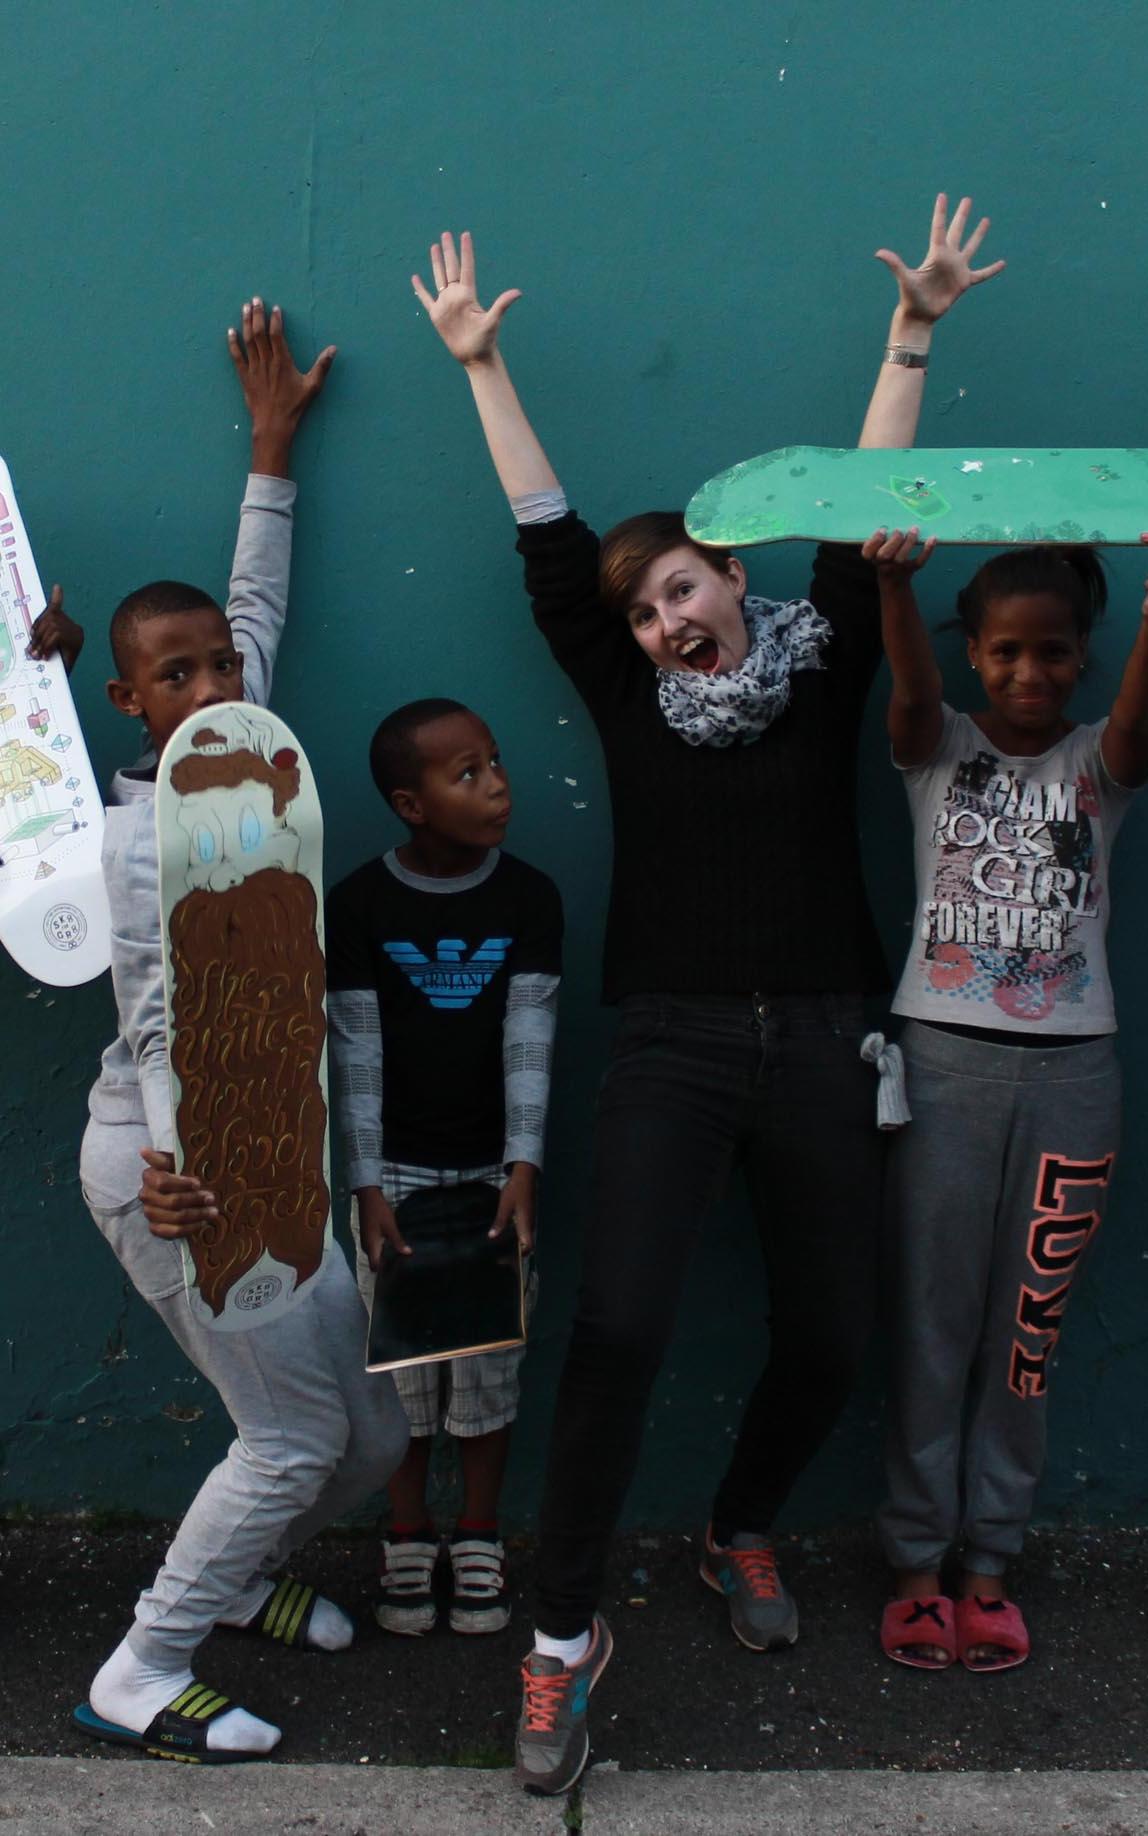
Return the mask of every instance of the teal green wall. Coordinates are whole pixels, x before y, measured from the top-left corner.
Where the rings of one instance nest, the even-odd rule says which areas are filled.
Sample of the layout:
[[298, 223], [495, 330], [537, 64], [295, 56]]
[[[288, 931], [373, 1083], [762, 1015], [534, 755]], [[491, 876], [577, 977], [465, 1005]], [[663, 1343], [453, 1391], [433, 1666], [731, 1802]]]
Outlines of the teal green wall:
[[[529, 1517], [572, 1282], [592, 1096], [609, 1035], [594, 989], [609, 846], [603, 779], [590, 726], [526, 621], [507, 514], [484, 458], [464, 383], [416, 311], [406, 279], [444, 225], [476, 231], [484, 288], [523, 287], [504, 337], [513, 368], [575, 503], [601, 524], [646, 505], [679, 503], [714, 470], [771, 445], [854, 440], [891, 308], [891, 282], [870, 251], [885, 242], [919, 259], [934, 189], [968, 190], [996, 219], [989, 251], [1009, 256], [1007, 276], [963, 303], [937, 339], [922, 441], [1144, 444], [1146, 401], [1143, 82], [1148, 22], [1137, 0], [1050, 9], [1046, 0], [978, 0], [932, 9], [825, 0], [460, 5], [460, 0], [249, 0], [247, 5], [1, 0], [4, 118], [0, 434], [45, 579], [60, 578], [91, 637], [74, 686], [102, 775], [132, 755], [133, 734], [102, 700], [107, 613], [125, 590], [162, 573], [224, 591], [247, 439], [223, 338], [246, 292], [282, 301], [301, 354], [333, 338], [341, 350], [326, 398], [299, 444], [298, 561], [276, 704], [306, 741], [327, 807], [330, 873], [342, 872], [390, 834], [369, 788], [364, 747], [381, 711], [417, 693], [462, 694], [489, 716], [514, 774], [514, 848], [556, 875], [567, 899], [570, 943], [555, 1124], [546, 1193], [544, 1294], [510, 1499], [513, 1516]], [[75, 1168], [87, 1088], [113, 1019], [107, 983], [73, 993], [38, 988], [2, 961], [0, 1424], [8, 1503], [175, 1511], [225, 1440], [221, 1416], [124, 1283], [81, 1206]], [[1118, 1195], [1065, 1338], [1043, 1507], [1048, 1514], [1145, 1516], [1148, 1251], [1142, 1224], [1145, 991], [1137, 951], [1148, 903], [1148, 804], [1126, 823], [1116, 873], [1115, 969], [1124, 1020], [1129, 1136]], [[658, 1401], [631, 1515], [686, 1527], [697, 1522], [764, 1338], [763, 1292], [738, 1205], [712, 1224]], [[866, 742], [862, 813], [875, 896], [893, 957], [905, 946], [909, 893], [906, 824], [875, 719]], [[812, 1523], [867, 1510], [876, 1484], [873, 1383], [793, 1504], [794, 1519]], [[1139, 610], [1141, 562], [1126, 555], [1113, 564], [1116, 606], [1080, 701], [1085, 716], [1103, 709]], [[809, 554], [793, 548], [753, 558], [753, 578], [775, 594], [803, 587]], [[971, 558], [941, 556], [928, 574], [929, 607], [939, 615]], [[952, 640], [943, 641], [954, 696], [970, 686]]]

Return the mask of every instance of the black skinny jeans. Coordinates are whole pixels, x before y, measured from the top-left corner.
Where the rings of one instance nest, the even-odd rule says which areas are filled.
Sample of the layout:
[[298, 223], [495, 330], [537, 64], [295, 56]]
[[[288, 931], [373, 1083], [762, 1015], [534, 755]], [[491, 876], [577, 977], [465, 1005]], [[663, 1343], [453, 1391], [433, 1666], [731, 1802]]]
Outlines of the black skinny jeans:
[[851, 1391], [874, 1312], [883, 1140], [876, 1127], [876, 1072], [858, 1057], [865, 1026], [860, 998], [822, 995], [750, 998], [634, 997], [627, 999], [599, 1098], [591, 1202], [576, 1315], [557, 1398], [541, 1517], [536, 1624], [550, 1637], [574, 1638], [590, 1625], [599, 1598], [608, 1546], [635, 1470], [651, 1389], [669, 1342], [690, 1256], [735, 1165], [744, 1169], [765, 1261], [771, 1308], [769, 1358], [746, 1407], [731, 1462], [713, 1505], [713, 1520], [739, 1531], [766, 1533], [792, 1485], [831, 1429]]

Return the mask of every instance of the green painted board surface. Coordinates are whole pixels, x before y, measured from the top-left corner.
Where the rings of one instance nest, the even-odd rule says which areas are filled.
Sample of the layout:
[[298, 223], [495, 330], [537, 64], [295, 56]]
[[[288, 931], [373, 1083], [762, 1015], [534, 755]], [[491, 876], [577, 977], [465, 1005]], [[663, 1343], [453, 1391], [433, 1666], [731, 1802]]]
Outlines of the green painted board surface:
[[1137, 544], [1148, 523], [1148, 449], [1048, 448], [854, 449], [792, 445], [751, 458], [710, 479], [691, 499], [685, 516], [691, 537], [708, 546], [741, 547], [795, 539], [861, 542], [879, 526], [921, 526], [922, 532], [942, 543], [995, 546], [1044, 542], [1084, 542], [1115, 545]]

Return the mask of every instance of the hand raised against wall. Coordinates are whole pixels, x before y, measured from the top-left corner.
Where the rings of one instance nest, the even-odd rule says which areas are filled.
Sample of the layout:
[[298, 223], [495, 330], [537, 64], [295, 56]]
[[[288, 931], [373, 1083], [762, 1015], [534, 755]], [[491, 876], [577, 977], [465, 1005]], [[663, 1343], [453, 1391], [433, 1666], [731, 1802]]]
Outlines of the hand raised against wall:
[[898, 254], [886, 248], [876, 250], [876, 257], [890, 269], [898, 283], [901, 311], [909, 320], [931, 325], [944, 315], [966, 290], [998, 275], [1006, 265], [1002, 259], [975, 270], [970, 264], [990, 227], [990, 218], [982, 218], [961, 248], [973, 200], [962, 197], [948, 225], [948, 196], [941, 192], [935, 201], [927, 252], [919, 267], [910, 269]]
[[435, 295], [431, 294], [418, 275], [411, 275], [413, 289], [450, 354], [463, 365], [480, 364], [494, 357], [501, 322], [508, 308], [522, 296], [519, 289], [509, 289], [498, 296], [489, 308], [483, 308], [477, 298], [473, 241], [469, 232], [462, 233], [457, 251], [451, 233], [445, 231], [440, 241], [432, 245], [430, 255]]
[[268, 316], [262, 299], [257, 296], [244, 303], [242, 310], [242, 335], [233, 327], [228, 328], [228, 348], [252, 422], [252, 470], [268, 475], [287, 476], [291, 444], [302, 419], [322, 390], [336, 354], [336, 346], [326, 346], [306, 373], [298, 369], [287, 341], [280, 306], [273, 306]]

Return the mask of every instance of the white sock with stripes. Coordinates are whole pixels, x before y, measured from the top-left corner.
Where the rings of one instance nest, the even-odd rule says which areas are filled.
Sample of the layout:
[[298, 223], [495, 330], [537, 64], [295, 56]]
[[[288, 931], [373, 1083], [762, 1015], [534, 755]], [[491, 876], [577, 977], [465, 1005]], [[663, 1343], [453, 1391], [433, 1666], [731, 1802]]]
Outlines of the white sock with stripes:
[[[93, 1679], [89, 1694], [90, 1705], [99, 1717], [142, 1735], [155, 1717], [196, 1681], [190, 1669], [161, 1670], [138, 1659], [126, 1639], [115, 1650]], [[206, 1725], [207, 1747], [219, 1751], [270, 1752], [282, 1737], [278, 1728], [234, 1707]]]

